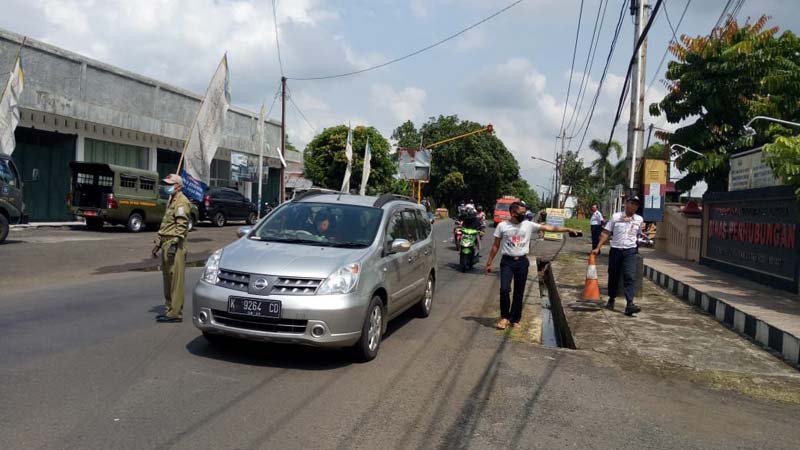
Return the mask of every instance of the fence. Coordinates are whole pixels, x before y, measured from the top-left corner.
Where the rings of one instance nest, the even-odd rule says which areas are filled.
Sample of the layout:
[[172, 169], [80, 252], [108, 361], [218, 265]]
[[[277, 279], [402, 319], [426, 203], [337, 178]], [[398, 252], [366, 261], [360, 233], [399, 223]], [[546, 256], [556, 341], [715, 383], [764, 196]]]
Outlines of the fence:
[[665, 208], [663, 222], [659, 224], [656, 239], [656, 248], [669, 254], [682, 259], [695, 262], [699, 261], [701, 244], [701, 218], [697, 217], [686, 216], [679, 211], [680, 206], [672, 204], [667, 204]]

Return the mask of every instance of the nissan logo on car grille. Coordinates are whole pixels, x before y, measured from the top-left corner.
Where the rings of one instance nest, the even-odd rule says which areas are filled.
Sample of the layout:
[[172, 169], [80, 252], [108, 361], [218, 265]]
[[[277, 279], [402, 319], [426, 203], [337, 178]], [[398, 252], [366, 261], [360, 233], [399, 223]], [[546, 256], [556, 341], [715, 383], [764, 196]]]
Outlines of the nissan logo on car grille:
[[268, 287], [269, 283], [267, 279], [263, 278], [259, 278], [253, 282], [253, 287], [258, 290], [262, 290]]

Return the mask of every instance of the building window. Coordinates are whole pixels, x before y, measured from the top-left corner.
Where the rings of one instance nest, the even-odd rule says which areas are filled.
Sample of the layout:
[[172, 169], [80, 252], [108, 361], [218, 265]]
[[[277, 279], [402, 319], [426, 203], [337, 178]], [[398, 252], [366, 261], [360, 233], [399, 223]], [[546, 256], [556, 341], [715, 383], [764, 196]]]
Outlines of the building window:
[[84, 156], [85, 161], [90, 162], [103, 163], [148, 170], [149, 162], [149, 149], [144, 147], [116, 143], [87, 138], [85, 139]]

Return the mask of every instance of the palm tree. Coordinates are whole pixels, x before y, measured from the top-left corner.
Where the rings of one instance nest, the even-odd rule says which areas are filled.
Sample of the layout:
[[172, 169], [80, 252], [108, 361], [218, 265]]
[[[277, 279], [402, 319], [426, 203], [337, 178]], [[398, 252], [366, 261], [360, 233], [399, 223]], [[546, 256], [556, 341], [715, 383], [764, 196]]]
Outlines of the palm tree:
[[619, 143], [615, 141], [611, 141], [610, 144], [594, 139], [589, 143], [589, 148], [599, 155], [598, 159], [593, 162], [592, 166], [599, 177], [600, 175], [604, 186], [606, 183], [606, 172], [611, 173], [613, 169], [610, 159], [613, 150], [616, 155], [617, 160], [621, 157], [623, 149]]

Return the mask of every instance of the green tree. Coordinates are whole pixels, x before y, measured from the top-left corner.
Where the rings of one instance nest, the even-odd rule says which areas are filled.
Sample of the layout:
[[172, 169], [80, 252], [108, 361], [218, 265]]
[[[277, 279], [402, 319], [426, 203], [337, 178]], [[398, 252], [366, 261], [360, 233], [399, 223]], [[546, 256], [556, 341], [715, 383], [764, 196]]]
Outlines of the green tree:
[[[340, 189], [342, 184], [346, 168], [345, 148], [348, 130], [347, 125], [340, 125], [335, 127], [327, 128], [310, 142], [304, 151], [305, 175], [316, 185], [331, 189]], [[396, 165], [389, 155], [390, 146], [387, 140], [373, 127], [356, 126], [353, 130], [353, 159], [350, 185], [352, 190], [360, 188], [362, 174], [365, 145], [368, 137], [372, 153], [370, 177], [368, 183], [367, 193], [372, 194], [388, 192], [401, 188], [394, 176], [396, 172]]]
[[589, 143], [589, 148], [598, 154], [598, 158], [592, 164], [595, 173], [601, 180], [604, 186], [605, 186], [607, 179], [607, 173], [610, 174], [612, 172], [613, 168], [610, 158], [614, 154], [617, 159], [621, 158], [623, 150], [621, 146], [617, 141], [613, 141], [609, 144], [606, 142], [594, 139]]
[[[491, 210], [497, 198], [503, 195], [518, 195], [522, 192], [525, 198], [532, 198], [536, 195], [527, 186], [527, 192], [523, 192], [524, 185], [514, 182], [521, 181], [517, 161], [499, 138], [489, 133], [480, 133], [435, 147], [432, 152], [431, 180], [424, 188], [424, 196], [433, 198], [436, 204], [451, 207], [466, 199], [471, 199]], [[407, 121], [395, 130], [392, 135], [402, 146], [419, 147], [419, 137], [423, 136], [423, 145], [432, 143], [483, 128], [482, 124], [464, 120], [454, 115], [431, 118], [417, 130], [412, 122]], [[461, 185], [457, 173], [460, 175]]]
[[800, 137], [778, 137], [775, 142], [764, 147], [764, 153], [766, 158], [766, 162], [772, 169], [776, 177], [782, 178], [788, 183], [797, 187], [795, 194], [800, 201]]
[[788, 31], [777, 37], [778, 27], [767, 28], [768, 17], [763, 16], [757, 21], [740, 27], [735, 20], [728, 20], [724, 26], [714, 29], [710, 35], [693, 38], [682, 36], [680, 43], [670, 43], [670, 50], [677, 60], [670, 63], [666, 74], [668, 93], [664, 99], [650, 106], [650, 113], [655, 116], [664, 114], [670, 123], [680, 123], [688, 120], [689, 124], [678, 129], [669, 137], [670, 142], [688, 146], [702, 153], [703, 158], [691, 153], [677, 160], [678, 168], [690, 172], [677, 185], [685, 190], [704, 178], [711, 190], [726, 190], [729, 168], [729, 155], [773, 141], [776, 136], [790, 133], [788, 129], [775, 125], [765, 125], [755, 137], [749, 137], [743, 131], [743, 125], [756, 115], [766, 115], [795, 121], [800, 115], [800, 68], [797, 56], [800, 52], [800, 41], [796, 35]]

